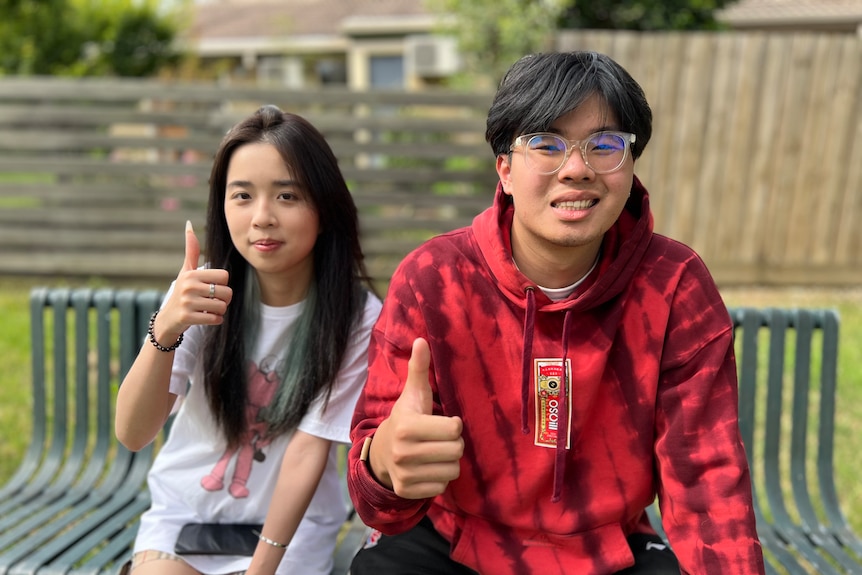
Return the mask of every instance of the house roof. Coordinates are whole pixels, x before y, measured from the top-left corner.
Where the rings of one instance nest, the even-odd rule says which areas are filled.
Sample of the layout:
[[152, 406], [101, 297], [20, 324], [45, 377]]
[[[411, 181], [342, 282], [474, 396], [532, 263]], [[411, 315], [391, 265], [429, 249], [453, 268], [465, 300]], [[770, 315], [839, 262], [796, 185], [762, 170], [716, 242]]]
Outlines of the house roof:
[[324, 49], [328, 46], [335, 51], [343, 46], [344, 36], [371, 35], [384, 35], [392, 31], [417, 33], [430, 31], [434, 23], [433, 16], [423, 7], [423, 0], [213, 0], [196, 4], [192, 24], [185, 38], [202, 53], [216, 54], [222, 46], [228, 53], [236, 53], [239, 46], [254, 47], [257, 51], [276, 50], [289, 46], [301, 50], [303, 45], [311, 49]]
[[813, 30], [826, 28], [852, 31], [857, 30], [862, 23], [862, 0], [740, 0], [718, 11], [716, 15], [719, 20], [737, 28], [753, 28], [790, 27], [796, 29], [808, 28]]
[[428, 11], [424, 9], [422, 0], [237, 0], [221, 0], [197, 3], [189, 36], [200, 39], [233, 38], [246, 38], [268, 36], [334, 36], [344, 33], [343, 26], [358, 22], [369, 24], [376, 21], [385, 26], [387, 20], [398, 19], [408, 25], [419, 18], [423, 23], [431, 18]]

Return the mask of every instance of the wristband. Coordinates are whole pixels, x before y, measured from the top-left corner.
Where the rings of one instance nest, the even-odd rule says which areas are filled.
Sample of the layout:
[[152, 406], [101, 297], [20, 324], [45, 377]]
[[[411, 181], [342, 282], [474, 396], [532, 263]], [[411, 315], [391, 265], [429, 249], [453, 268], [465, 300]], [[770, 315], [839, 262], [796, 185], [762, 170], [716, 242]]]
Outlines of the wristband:
[[160, 351], [165, 352], [170, 352], [175, 350], [179, 347], [183, 340], [185, 334], [180, 334], [180, 335], [174, 344], [169, 347], [162, 346], [156, 339], [154, 333], [154, 322], [159, 310], [157, 310], [152, 314], [150, 318], [147, 332], [150, 343]]

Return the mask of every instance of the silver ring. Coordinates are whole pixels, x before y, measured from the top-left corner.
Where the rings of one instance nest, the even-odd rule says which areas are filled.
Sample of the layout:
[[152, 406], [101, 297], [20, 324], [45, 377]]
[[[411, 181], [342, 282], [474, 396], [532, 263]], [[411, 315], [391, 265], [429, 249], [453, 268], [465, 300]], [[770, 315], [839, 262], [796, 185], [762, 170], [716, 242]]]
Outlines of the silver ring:
[[211, 283], [209, 287], [209, 298], [214, 298], [215, 293], [215, 289], [216, 287], [214, 283]]

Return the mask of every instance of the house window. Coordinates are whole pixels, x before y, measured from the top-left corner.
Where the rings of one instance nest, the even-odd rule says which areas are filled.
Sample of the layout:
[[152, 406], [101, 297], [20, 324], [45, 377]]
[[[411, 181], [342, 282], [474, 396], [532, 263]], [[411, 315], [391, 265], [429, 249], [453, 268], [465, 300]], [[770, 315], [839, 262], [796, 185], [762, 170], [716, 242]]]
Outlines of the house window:
[[395, 56], [372, 56], [370, 59], [370, 84], [372, 88], [403, 88], [405, 80], [403, 55]]

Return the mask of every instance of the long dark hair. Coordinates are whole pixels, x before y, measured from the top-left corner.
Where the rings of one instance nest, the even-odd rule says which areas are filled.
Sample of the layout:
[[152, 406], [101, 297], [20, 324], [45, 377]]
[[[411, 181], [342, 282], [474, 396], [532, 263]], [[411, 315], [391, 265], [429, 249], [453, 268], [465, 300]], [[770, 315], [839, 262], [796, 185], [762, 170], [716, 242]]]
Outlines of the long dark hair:
[[293, 341], [301, 344], [302, 353], [288, 353], [288, 375], [279, 387], [270, 409], [263, 410], [272, 436], [283, 433], [297, 426], [313, 400], [322, 393], [328, 398], [347, 347], [352, 326], [362, 314], [367, 294], [374, 291], [365, 268], [360, 242], [357, 209], [337, 164], [337, 160], [322, 134], [304, 118], [267, 105], [236, 125], [227, 133], [216, 152], [209, 182], [210, 190], [206, 227], [206, 260], [210, 266], [227, 269], [233, 294], [222, 324], [208, 329], [203, 355], [204, 387], [211, 410], [229, 445], [237, 445], [245, 428], [245, 407], [248, 401], [247, 356], [253, 337], [245, 337], [257, 327], [257, 305], [255, 272], [233, 245], [225, 218], [224, 204], [228, 166], [234, 152], [245, 144], [263, 142], [273, 145], [280, 153], [292, 176], [308, 195], [319, 216], [320, 231], [313, 250], [314, 276]]

